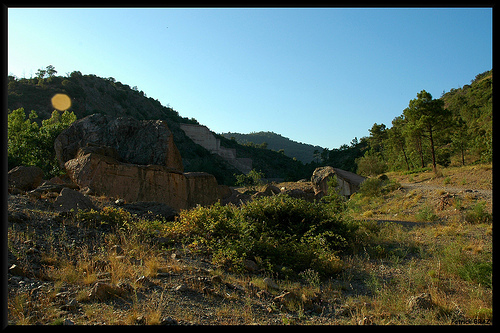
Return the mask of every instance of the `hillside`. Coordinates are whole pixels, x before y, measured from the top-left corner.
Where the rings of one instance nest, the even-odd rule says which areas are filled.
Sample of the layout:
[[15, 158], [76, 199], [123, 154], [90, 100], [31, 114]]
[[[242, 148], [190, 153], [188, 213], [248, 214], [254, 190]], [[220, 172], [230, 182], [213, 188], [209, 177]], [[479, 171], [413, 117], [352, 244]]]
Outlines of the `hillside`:
[[[67, 94], [71, 99], [72, 104], [68, 111], [74, 112], [78, 119], [96, 113], [108, 114], [116, 117], [125, 116], [130, 116], [140, 120], [158, 119], [167, 121], [168, 125], [174, 136], [174, 141], [181, 154], [185, 171], [190, 172], [203, 171], [213, 174], [220, 184], [232, 185], [235, 181], [234, 175], [240, 172], [221, 158], [193, 142], [180, 128], [179, 123], [199, 124], [195, 119], [180, 116], [178, 111], [162, 105], [158, 100], [147, 96], [144, 92], [117, 81], [113, 77], [103, 78], [93, 75], [84, 75], [77, 70], [66, 76], [59, 76], [39, 77], [28, 79], [8, 76], [8, 108], [9, 112], [23, 107], [27, 117], [32, 109], [38, 114], [37, 123], [50, 118], [54, 108], [51, 104], [51, 97], [58, 93]], [[270, 150], [247, 147], [232, 144], [230, 148], [235, 148], [246, 156], [254, 159], [254, 167], [263, 171], [267, 177], [287, 178], [290, 174], [289, 170], [296, 170], [301, 164], [291, 158]]]
[[248, 134], [244, 134], [232, 132], [222, 133], [221, 135], [229, 139], [234, 137], [237, 142], [242, 145], [253, 143], [259, 145], [267, 143], [267, 149], [278, 151], [283, 149], [285, 155], [296, 159], [305, 163], [309, 163], [315, 160], [315, 151], [322, 152], [323, 148], [319, 146], [315, 146], [308, 144], [297, 142], [276, 133], [267, 131], [267, 132], [262, 131], [260, 132], [253, 132]]

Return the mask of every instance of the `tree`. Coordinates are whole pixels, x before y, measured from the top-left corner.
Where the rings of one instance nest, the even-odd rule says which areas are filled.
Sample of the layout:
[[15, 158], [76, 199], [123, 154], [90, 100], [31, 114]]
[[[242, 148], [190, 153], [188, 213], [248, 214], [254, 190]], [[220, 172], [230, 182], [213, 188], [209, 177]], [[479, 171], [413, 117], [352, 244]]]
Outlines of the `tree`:
[[370, 136], [368, 139], [369, 144], [371, 149], [372, 149], [376, 152], [378, 152], [382, 153], [382, 157], [384, 157], [384, 146], [385, 142], [387, 139], [387, 130], [386, 125], [382, 123], [382, 124], [378, 125], [376, 122], [369, 131], [370, 132]]
[[393, 119], [392, 124], [393, 126], [387, 131], [388, 141], [391, 146], [395, 156], [397, 156], [400, 151], [403, 155], [407, 170], [410, 171], [410, 166], [408, 161], [408, 157], [406, 151], [406, 142], [405, 138], [403, 134], [403, 129], [405, 125], [405, 121], [402, 115]]
[[56, 68], [52, 65], [50, 65], [45, 68], [46, 69], [38, 69], [35, 75], [39, 79], [43, 79], [47, 75], [50, 77], [52, 77], [58, 72], [54, 69]]
[[408, 107], [403, 112], [404, 116], [408, 121], [410, 126], [414, 131], [418, 131], [423, 136], [429, 138], [432, 160], [433, 170], [436, 171], [436, 157], [435, 136], [447, 126], [449, 126], [451, 121], [451, 112], [444, 108], [444, 101], [440, 99], [432, 99], [432, 95], [424, 90], [417, 94], [417, 98], [410, 101]]
[[61, 115], [60, 111], [54, 110], [50, 119], [43, 120], [40, 127], [35, 121], [38, 117], [35, 111], [31, 111], [28, 120], [22, 107], [13, 111], [8, 113], [8, 165], [9, 169], [20, 165], [37, 166], [43, 170], [45, 175], [50, 177], [57, 176], [61, 170], [55, 157], [54, 144], [55, 138], [66, 128], [77, 119], [73, 112], [64, 111]]
[[451, 135], [452, 147], [460, 152], [461, 157], [462, 165], [465, 165], [465, 152], [468, 146], [468, 143], [470, 139], [465, 121], [458, 115], [453, 121], [455, 129]]
[[57, 72], [54, 67], [53, 65], [50, 65], [46, 67], [46, 73], [49, 77], [53, 77]]

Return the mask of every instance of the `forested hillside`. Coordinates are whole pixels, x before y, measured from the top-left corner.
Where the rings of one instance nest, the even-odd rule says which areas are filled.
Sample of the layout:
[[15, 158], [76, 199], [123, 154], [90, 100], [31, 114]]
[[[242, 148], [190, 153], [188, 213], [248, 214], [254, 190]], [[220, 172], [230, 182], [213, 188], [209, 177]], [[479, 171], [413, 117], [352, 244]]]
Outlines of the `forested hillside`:
[[304, 163], [309, 163], [319, 158], [318, 153], [322, 151], [322, 147], [294, 141], [279, 134], [272, 132], [266, 132], [263, 131], [259, 132], [253, 132], [248, 134], [244, 134], [232, 132], [222, 133], [221, 135], [229, 139], [234, 138], [239, 144], [247, 146], [257, 146], [273, 150], [284, 153], [285, 155], [296, 159]]
[[[310, 177], [316, 166], [329, 165], [363, 175], [374, 175], [389, 171], [411, 171], [442, 166], [492, 162], [492, 70], [477, 75], [470, 84], [458, 89], [453, 89], [436, 99], [424, 90], [418, 92], [399, 116], [395, 117], [390, 125], [375, 123], [369, 131], [371, 135], [359, 139], [355, 137], [350, 143], [331, 150], [294, 141], [272, 132], [261, 132], [242, 134], [230, 132], [217, 135], [224, 147], [237, 149], [237, 157], [251, 157], [256, 170], [264, 173], [266, 178], [283, 178], [291, 181]], [[12, 154], [26, 151], [23, 145], [34, 137], [29, 131], [44, 132], [36, 142], [32, 140], [32, 144], [51, 150], [50, 142], [60, 129], [62, 120], [52, 119], [54, 108], [51, 103], [51, 97], [60, 92], [69, 95], [72, 103], [69, 109], [79, 119], [94, 113], [101, 113], [117, 116], [131, 116], [138, 119], [165, 119], [173, 133], [175, 142], [182, 156], [186, 171], [204, 171], [214, 174], [220, 183], [231, 185], [235, 182], [234, 174], [239, 172], [216, 155], [210, 153], [187, 137], [180, 128], [179, 123], [199, 123], [193, 118], [182, 117], [175, 109], [164, 106], [157, 100], [147, 96], [144, 92], [111, 78], [101, 78], [94, 75], [82, 75], [78, 70], [65, 76], [56, 76], [57, 71], [50, 65], [45, 70], [40, 69], [34, 78], [27, 79], [8, 76], [9, 143], [9, 169], [23, 161]], [[22, 127], [26, 133], [15, 150], [11, 139], [12, 129]], [[31, 163], [46, 161], [51, 155], [42, 150], [31, 153]], [[50, 163], [44, 162], [46, 171], [56, 173], [60, 170], [50, 170]], [[32, 122], [42, 127], [35, 129], [22, 122]], [[24, 117], [18, 112], [14, 115], [13, 110], [24, 108]], [[65, 115], [64, 122], [71, 120], [71, 115]], [[31, 110], [36, 111], [28, 120]]]
[[[162, 104], [139, 89], [120, 82], [111, 77], [103, 78], [93, 75], [84, 75], [78, 70], [64, 76], [56, 76], [57, 71], [52, 65], [44, 69], [39, 69], [34, 78], [27, 79], [8, 76], [9, 149], [9, 169], [23, 163], [39, 164], [47, 174], [52, 175], [60, 172], [54, 163], [53, 140], [61, 130], [60, 118], [55, 111], [50, 99], [56, 94], [67, 94], [71, 100], [71, 105], [67, 112], [75, 114], [77, 120], [97, 112], [114, 116], [130, 116], [140, 120], [153, 119], [166, 120], [182, 157], [185, 171], [204, 171], [214, 175], [219, 183], [231, 185], [235, 182], [234, 174], [240, 173], [221, 158], [193, 142], [180, 128], [179, 123], [199, 123], [194, 119], [180, 116], [176, 110]], [[252, 147], [244, 147], [236, 144], [235, 148], [247, 157], [254, 158], [254, 168], [261, 168], [267, 177], [289, 178], [290, 170], [298, 170], [301, 163], [274, 151]], [[49, 118], [51, 123], [59, 123], [49, 129], [50, 135], [46, 135]], [[23, 108], [24, 118], [18, 111], [15, 115], [13, 111]], [[68, 119], [72, 118], [68, 115], [65, 119], [65, 126], [68, 126]], [[38, 154], [35, 147], [41, 148], [42, 154]], [[25, 156], [19, 155], [23, 152]]]
[[492, 161], [492, 70], [476, 75], [470, 84], [443, 94], [441, 98], [435, 99], [429, 93], [424, 90], [416, 94], [416, 98], [411, 100], [408, 106], [400, 116], [395, 117], [392, 123], [392, 127], [375, 123], [370, 130], [370, 135], [365, 139], [367, 144], [363, 156], [356, 159], [358, 173], [366, 175], [373, 175], [388, 171], [405, 170], [410, 172], [415, 169], [431, 168], [435, 169], [439, 166], [462, 165], [477, 163], [487, 163]]

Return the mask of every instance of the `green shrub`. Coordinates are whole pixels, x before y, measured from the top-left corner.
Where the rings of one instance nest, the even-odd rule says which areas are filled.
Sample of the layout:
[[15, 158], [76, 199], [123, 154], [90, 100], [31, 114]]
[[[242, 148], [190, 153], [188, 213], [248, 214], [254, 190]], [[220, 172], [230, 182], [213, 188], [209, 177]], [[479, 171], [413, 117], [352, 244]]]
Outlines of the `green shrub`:
[[263, 268], [279, 273], [292, 271], [296, 273], [309, 269], [313, 269], [322, 275], [334, 274], [341, 269], [342, 263], [337, 254], [346, 247], [356, 229], [356, 225], [345, 219], [326, 203], [312, 203], [285, 195], [257, 198], [239, 208], [232, 206], [223, 206], [218, 203], [208, 207], [197, 207], [188, 211], [182, 211], [178, 219], [170, 224], [168, 231], [169, 236], [189, 244], [192, 248], [204, 250], [211, 254], [213, 263], [238, 271], [243, 269], [244, 259], [255, 259]]
[[438, 218], [434, 211], [430, 206], [426, 205], [419, 210], [415, 216], [417, 220], [422, 221], [432, 222], [436, 220]]
[[484, 223], [490, 223], [492, 220], [492, 214], [488, 213], [485, 208], [485, 202], [483, 201], [479, 201], [472, 206], [467, 210], [465, 214], [465, 218], [466, 222], [473, 223], [473, 224]]
[[66, 128], [77, 119], [74, 113], [66, 111], [61, 112], [54, 110], [50, 119], [43, 120], [40, 127], [35, 121], [38, 117], [35, 111], [31, 111], [27, 120], [23, 107], [8, 113], [8, 166], [9, 170], [20, 165], [33, 166], [37, 166], [42, 169], [46, 178], [50, 178], [59, 175], [61, 170], [55, 156], [54, 143], [56, 137]]
[[254, 169], [253, 169], [247, 174], [233, 174], [236, 179], [236, 185], [239, 186], [243, 186], [251, 190], [255, 190], [256, 186], [262, 185], [264, 183], [260, 180], [265, 176], [262, 172], [259, 172]]
[[359, 191], [360, 195], [367, 197], [374, 197], [383, 195], [393, 191], [399, 188], [401, 184], [393, 180], [389, 180], [387, 176], [383, 177], [375, 178], [369, 178], [362, 182]]

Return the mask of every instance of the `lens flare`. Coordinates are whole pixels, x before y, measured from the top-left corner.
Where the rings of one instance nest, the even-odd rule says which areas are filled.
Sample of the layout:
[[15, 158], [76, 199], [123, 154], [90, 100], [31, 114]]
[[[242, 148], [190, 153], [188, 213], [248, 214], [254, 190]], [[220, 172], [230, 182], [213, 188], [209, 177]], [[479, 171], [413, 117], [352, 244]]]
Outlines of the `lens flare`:
[[58, 93], [53, 96], [51, 100], [52, 104], [54, 108], [60, 111], [64, 111], [70, 108], [71, 106], [71, 100], [69, 96], [65, 94]]

